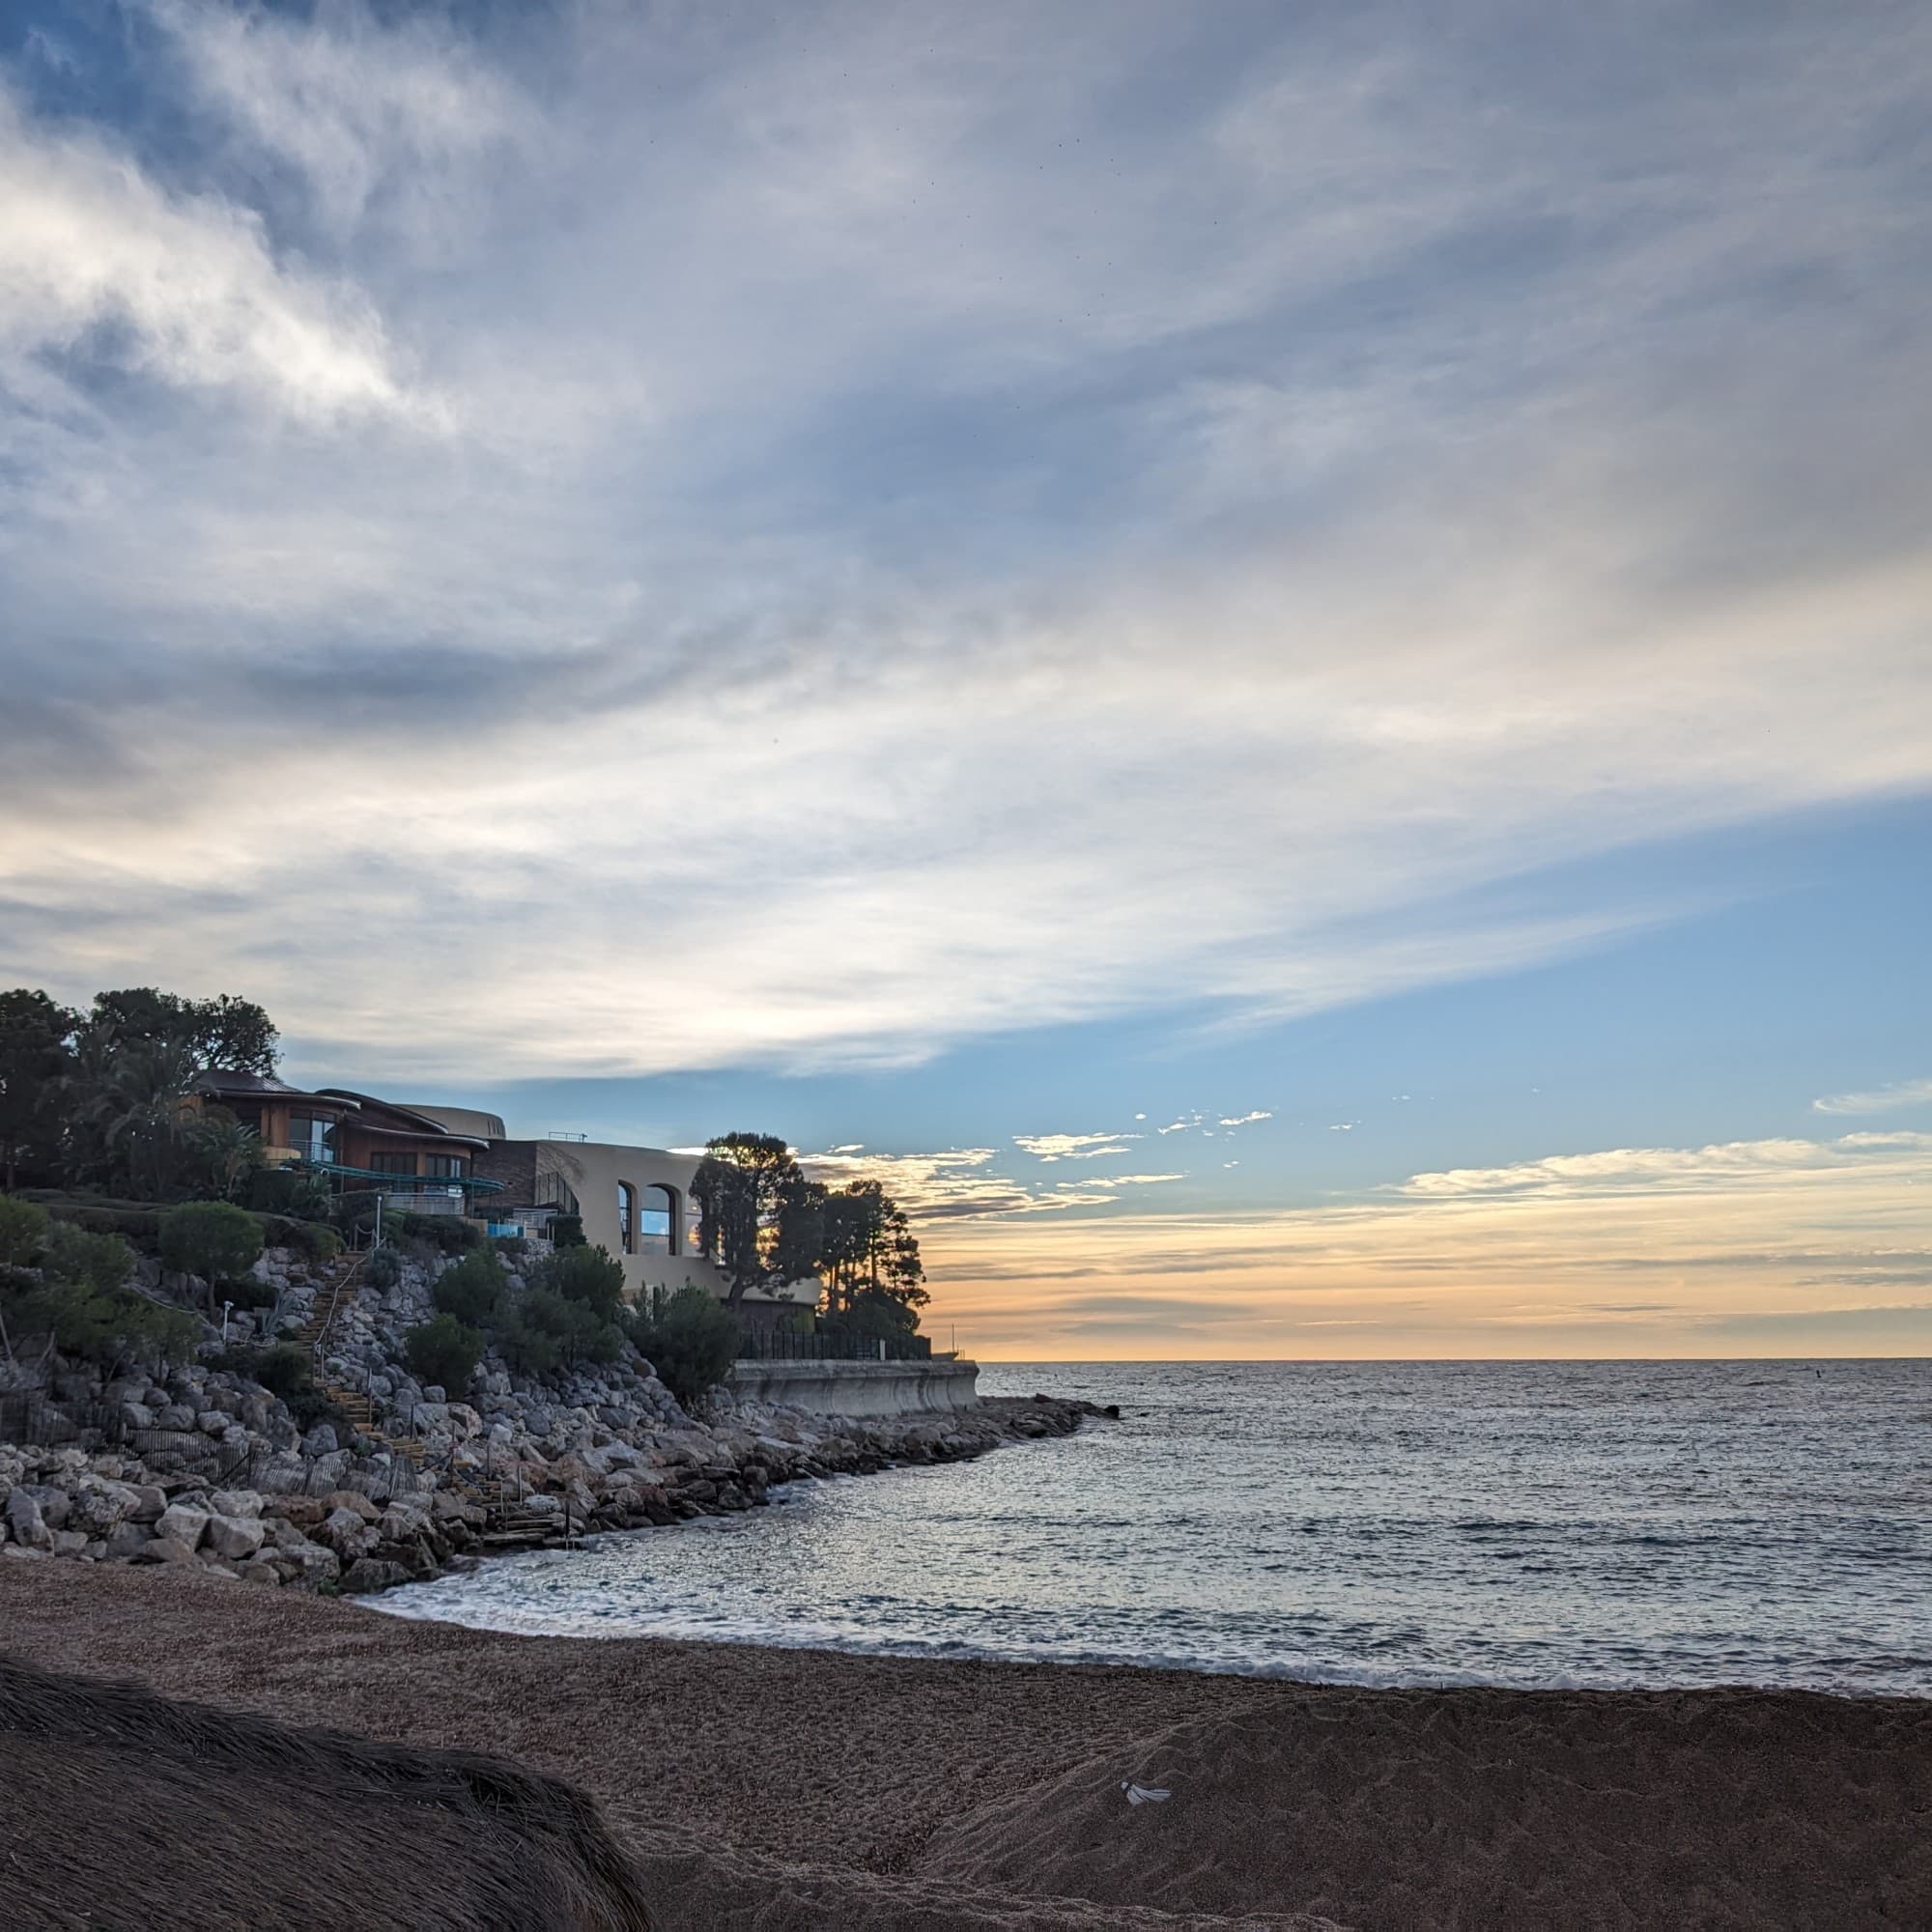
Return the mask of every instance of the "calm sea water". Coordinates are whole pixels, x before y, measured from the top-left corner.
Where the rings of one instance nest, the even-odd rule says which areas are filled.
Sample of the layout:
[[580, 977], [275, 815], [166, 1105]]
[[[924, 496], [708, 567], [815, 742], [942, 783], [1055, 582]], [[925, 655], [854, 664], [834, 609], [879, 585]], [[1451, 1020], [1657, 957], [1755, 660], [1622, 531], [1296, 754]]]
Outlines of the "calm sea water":
[[1066, 1392], [1122, 1405], [1124, 1418], [960, 1465], [787, 1487], [767, 1511], [604, 1540], [584, 1552], [523, 1555], [379, 1599], [382, 1609], [513, 1631], [605, 1635], [646, 1634], [916, 1655], [1118, 1662], [1369, 1684], [1787, 1685], [1849, 1691], [1932, 1693], [1932, 1361], [1691, 1364], [1106, 1365], [986, 1369], [984, 1393]]

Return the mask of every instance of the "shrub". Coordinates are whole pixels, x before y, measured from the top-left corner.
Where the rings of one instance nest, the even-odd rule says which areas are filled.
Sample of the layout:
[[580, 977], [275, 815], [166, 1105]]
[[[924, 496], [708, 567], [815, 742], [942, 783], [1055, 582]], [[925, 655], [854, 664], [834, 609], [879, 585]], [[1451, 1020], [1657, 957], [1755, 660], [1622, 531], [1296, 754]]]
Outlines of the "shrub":
[[278, 1344], [255, 1350], [251, 1374], [253, 1378], [279, 1398], [289, 1401], [313, 1387], [313, 1366], [309, 1350], [294, 1344]]
[[255, 1311], [272, 1308], [278, 1299], [277, 1292], [273, 1285], [250, 1275], [223, 1277], [212, 1286], [212, 1299], [216, 1302], [227, 1301], [237, 1310]]
[[342, 1251], [342, 1237], [334, 1228], [322, 1221], [292, 1218], [278, 1214], [265, 1213], [257, 1216], [262, 1228], [266, 1245], [284, 1247], [307, 1260], [318, 1262], [332, 1260]]
[[22, 1266], [41, 1250], [48, 1226], [47, 1210], [37, 1204], [7, 1195], [0, 1195], [0, 1266]]
[[404, 1356], [419, 1381], [441, 1385], [454, 1400], [467, 1390], [484, 1350], [484, 1337], [446, 1311], [408, 1332], [404, 1341]]
[[584, 1244], [585, 1239], [582, 1215], [558, 1215], [552, 1217], [549, 1230], [552, 1242], [558, 1251]]
[[554, 1253], [541, 1265], [535, 1286], [590, 1309], [601, 1324], [615, 1321], [623, 1306], [624, 1275], [621, 1264], [601, 1246], [577, 1245]]
[[333, 1202], [327, 1182], [318, 1175], [284, 1166], [257, 1168], [248, 1178], [245, 1204], [252, 1210], [301, 1221], [318, 1222], [328, 1219]]
[[47, 1211], [55, 1219], [97, 1234], [114, 1234], [124, 1236], [140, 1252], [153, 1255], [159, 1254], [160, 1210], [150, 1208], [50, 1201]]
[[631, 1339], [652, 1364], [657, 1375], [681, 1404], [689, 1405], [726, 1378], [739, 1350], [740, 1328], [729, 1310], [705, 1289], [689, 1284], [668, 1298], [654, 1295], [651, 1312], [637, 1311], [630, 1323]]
[[438, 1278], [433, 1293], [435, 1306], [469, 1327], [488, 1328], [497, 1321], [507, 1287], [507, 1278], [495, 1253], [480, 1249], [450, 1264]]
[[211, 1281], [224, 1274], [243, 1274], [259, 1257], [264, 1246], [262, 1227], [255, 1216], [228, 1203], [188, 1203], [166, 1210], [160, 1217], [160, 1250], [164, 1264], [175, 1271], [196, 1275]]
[[73, 1285], [95, 1293], [111, 1293], [124, 1286], [133, 1264], [133, 1252], [118, 1235], [86, 1231], [74, 1225], [57, 1222], [48, 1228], [43, 1246], [42, 1268], [48, 1279]]
[[461, 1255], [484, 1246], [486, 1237], [480, 1226], [455, 1214], [401, 1213], [385, 1217], [384, 1229], [405, 1237], [425, 1241], [443, 1255]]
[[402, 1256], [392, 1247], [385, 1246], [371, 1252], [363, 1265], [362, 1280], [371, 1287], [385, 1291], [397, 1285], [403, 1273]]

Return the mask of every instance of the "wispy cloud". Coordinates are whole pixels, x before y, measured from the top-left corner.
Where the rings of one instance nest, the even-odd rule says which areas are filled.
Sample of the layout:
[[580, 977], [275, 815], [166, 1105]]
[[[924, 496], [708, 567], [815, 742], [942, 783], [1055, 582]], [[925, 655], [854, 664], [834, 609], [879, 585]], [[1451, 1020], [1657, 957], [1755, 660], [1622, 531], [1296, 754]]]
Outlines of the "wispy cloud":
[[1219, 1123], [1221, 1127], [1230, 1129], [1273, 1119], [1272, 1110], [1252, 1110], [1246, 1114], [1234, 1117], [1221, 1117]]
[[1900, 1082], [1882, 1088], [1822, 1096], [1812, 1101], [1814, 1111], [1834, 1116], [1858, 1116], [1932, 1105], [1932, 1078]]
[[1125, 1153], [1129, 1151], [1127, 1143], [1144, 1138], [1139, 1133], [1114, 1133], [1017, 1135], [1012, 1137], [1013, 1144], [1043, 1162], [1053, 1162], [1064, 1159], [1090, 1159]]
[[1093, 1352], [1095, 1338], [1056, 1312], [1054, 1284], [1073, 1281], [1123, 1311], [1143, 1300], [1157, 1316], [1123, 1332], [1115, 1352], [1235, 1355], [1653, 1354], [1921, 1350], [1928, 1338], [1923, 1289], [1932, 1272], [1924, 1208], [1932, 1180], [1932, 1135], [1892, 1134], [1556, 1156], [1441, 1184], [1444, 1176], [1421, 1175], [1368, 1197], [1293, 1209], [1079, 1212], [1026, 1224], [995, 1217], [937, 1232], [925, 1248], [937, 1303], [979, 1351], [1018, 1359]]
[[811, 23], [647, 8], [224, 10], [150, 0], [86, 57], [124, 65], [85, 80], [27, 58], [0, 79], [0, 541], [9, 603], [0, 647], [0, 974], [74, 995], [127, 978], [246, 990], [325, 1056], [436, 1078], [909, 1064], [986, 1034], [1190, 1005], [1239, 1026], [1559, 957], [1676, 915], [1691, 902], [1520, 883], [1634, 843], [1932, 784], [1932, 704], [1918, 624], [1932, 587], [1917, 504], [1932, 413], [1920, 360], [1922, 180], [1911, 143], [1846, 144], [1845, 125], [1916, 126], [1932, 37], [1923, 12], [1693, 20], [1633, 37], [1601, 11], [1531, 10], [1503, 33], [1389, 34], [1372, 8], [1309, 19], [992, 7], [895, 15], [834, 1]]

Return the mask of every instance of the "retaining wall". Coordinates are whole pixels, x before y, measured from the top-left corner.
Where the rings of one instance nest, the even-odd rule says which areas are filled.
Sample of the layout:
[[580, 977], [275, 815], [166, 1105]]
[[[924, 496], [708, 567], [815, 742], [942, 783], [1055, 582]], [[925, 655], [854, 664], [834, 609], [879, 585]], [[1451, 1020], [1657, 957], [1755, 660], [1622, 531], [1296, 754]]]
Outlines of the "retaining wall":
[[967, 1408], [976, 1404], [978, 1365], [970, 1360], [878, 1362], [799, 1361], [740, 1361], [734, 1365], [728, 1384], [733, 1394], [747, 1400], [791, 1406], [818, 1414], [873, 1416]]

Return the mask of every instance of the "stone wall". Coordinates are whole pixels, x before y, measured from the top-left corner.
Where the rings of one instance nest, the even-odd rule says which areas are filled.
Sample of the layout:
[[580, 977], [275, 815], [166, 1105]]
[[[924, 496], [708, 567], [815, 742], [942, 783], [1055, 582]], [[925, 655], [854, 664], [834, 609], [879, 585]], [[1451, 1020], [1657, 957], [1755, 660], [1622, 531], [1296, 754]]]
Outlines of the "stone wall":
[[793, 1361], [741, 1361], [734, 1365], [727, 1386], [734, 1399], [825, 1415], [883, 1416], [966, 1409], [976, 1405], [978, 1365], [970, 1361], [930, 1360], [884, 1362]]

